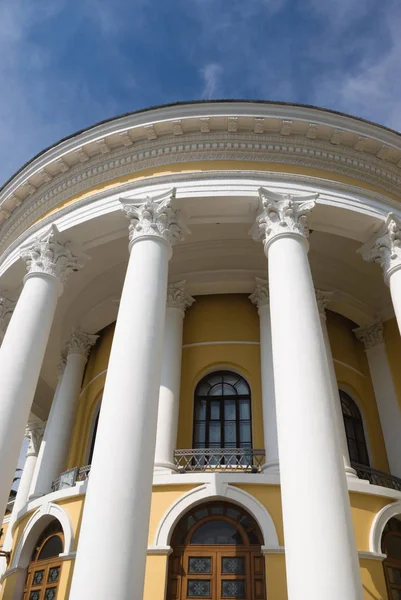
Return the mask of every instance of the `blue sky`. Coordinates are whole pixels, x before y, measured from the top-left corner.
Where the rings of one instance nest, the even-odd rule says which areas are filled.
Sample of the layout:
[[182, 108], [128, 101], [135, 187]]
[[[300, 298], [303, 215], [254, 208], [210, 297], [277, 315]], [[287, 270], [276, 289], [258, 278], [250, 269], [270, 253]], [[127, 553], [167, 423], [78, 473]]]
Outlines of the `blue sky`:
[[34, 0], [0, 0], [0, 184], [33, 155], [60, 138], [103, 119], [151, 105], [203, 98], [253, 98], [315, 104], [361, 116], [401, 130], [401, 0]]

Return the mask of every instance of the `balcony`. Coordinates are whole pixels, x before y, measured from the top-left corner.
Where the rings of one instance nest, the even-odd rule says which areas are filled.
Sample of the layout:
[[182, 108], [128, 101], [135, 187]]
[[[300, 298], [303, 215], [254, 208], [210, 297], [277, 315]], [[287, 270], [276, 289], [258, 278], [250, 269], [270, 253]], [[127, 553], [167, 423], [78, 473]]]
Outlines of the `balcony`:
[[[229, 472], [260, 473], [265, 460], [265, 454], [264, 450], [237, 448], [232, 449], [210, 448], [208, 449], [180, 449], [175, 451], [175, 464], [179, 473], [200, 472]], [[360, 479], [367, 480], [372, 484], [401, 492], [401, 479], [387, 473], [356, 463], [351, 463]], [[89, 476], [91, 464], [83, 467], [71, 469], [61, 474], [52, 484], [52, 492], [72, 487], [79, 482], [85, 481]], [[14, 498], [10, 498], [8, 508], [11, 513]]]
[[260, 473], [265, 460], [265, 451], [245, 448], [208, 448], [206, 449], [184, 449], [176, 450], [174, 454], [177, 470], [181, 473], [205, 471], [204, 472], [222, 471]]
[[371, 484], [388, 488], [393, 489], [397, 491], [401, 491], [401, 479], [395, 476], [367, 466], [355, 463], [352, 463], [352, 466], [355, 470], [359, 479], [368, 480]]

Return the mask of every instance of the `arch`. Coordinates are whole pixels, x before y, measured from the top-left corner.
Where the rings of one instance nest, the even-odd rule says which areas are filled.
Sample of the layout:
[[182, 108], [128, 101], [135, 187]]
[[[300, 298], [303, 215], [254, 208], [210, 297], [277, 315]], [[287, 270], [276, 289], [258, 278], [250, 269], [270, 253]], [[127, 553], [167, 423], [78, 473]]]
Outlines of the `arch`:
[[263, 548], [267, 550], [281, 550], [275, 526], [272, 518], [266, 509], [259, 501], [246, 491], [222, 482], [218, 485], [219, 480], [214, 474], [210, 483], [206, 483], [189, 491], [175, 501], [164, 514], [160, 521], [155, 534], [153, 547], [150, 549], [170, 550], [170, 540], [175, 527], [179, 520], [188, 510], [197, 505], [202, 503], [206, 500], [217, 499], [229, 501], [240, 506], [249, 513], [255, 520], [259, 526], [263, 537], [264, 544]]
[[401, 515], [401, 499], [395, 502], [385, 506], [376, 515], [373, 520], [370, 532], [369, 541], [370, 551], [382, 555], [381, 544], [384, 529], [388, 521], [392, 518]]
[[[366, 420], [362, 409], [360, 403], [356, 398], [354, 393], [350, 390], [349, 386], [340, 384], [339, 387], [339, 393], [343, 418], [344, 419], [343, 402], [351, 401], [349, 404], [355, 418], [359, 420], [362, 428], [363, 439], [360, 443], [364, 446], [364, 451], [366, 451], [366, 461], [364, 462], [360, 460], [353, 460], [350, 451], [350, 456], [351, 462], [356, 462], [370, 467], [372, 463], [372, 458], [369, 441], [369, 438], [367, 434]], [[344, 422], [345, 431], [348, 447], [349, 450], [347, 429]]]
[[63, 530], [64, 538], [64, 551], [61, 556], [67, 556], [74, 552], [75, 546], [74, 533], [71, 521], [67, 512], [57, 504], [51, 503], [42, 505], [37, 511], [35, 511], [28, 521], [20, 538], [15, 550], [10, 568], [27, 568], [31, 559], [33, 550], [39, 536], [43, 530], [53, 519], [57, 519], [60, 523]]

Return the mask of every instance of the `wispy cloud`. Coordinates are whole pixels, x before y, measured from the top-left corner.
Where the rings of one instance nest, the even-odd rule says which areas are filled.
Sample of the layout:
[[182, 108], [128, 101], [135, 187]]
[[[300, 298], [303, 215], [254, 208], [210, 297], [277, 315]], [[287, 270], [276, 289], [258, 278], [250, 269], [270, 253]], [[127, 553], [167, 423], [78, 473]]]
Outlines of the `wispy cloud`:
[[221, 96], [221, 88], [220, 83], [222, 72], [222, 67], [215, 63], [211, 63], [204, 66], [201, 70], [201, 74], [204, 82], [202, 93], [201, 95], [202, 99], [211, 99], [215, 98], [220, 94]]

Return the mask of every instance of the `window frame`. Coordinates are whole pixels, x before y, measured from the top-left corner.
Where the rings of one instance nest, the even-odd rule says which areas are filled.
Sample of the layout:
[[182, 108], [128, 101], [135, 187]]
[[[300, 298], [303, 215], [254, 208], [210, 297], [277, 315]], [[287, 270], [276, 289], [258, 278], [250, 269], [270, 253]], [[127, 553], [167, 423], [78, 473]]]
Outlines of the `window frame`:
[[[350, 393], [339, 387], [339, 395], [341, 408], [341, 412], [343, 421], [346, 441], [351, 463], [355, 463], [367, 467], [371, 467], [371, 457], [363, 413], [355, 400]], [[354, 436], [352, 439], [348, 434], [346, 424], [346, 418], [352, 420], [352, 427]], [[354, 442], [357, 453], [358, 459], [356, 460], [351, 456], [349, 440]], [[355, 426], [357, 423], [360, 427], [363, 435], [363, 442], [357, 438]], [[352, 415], [345, 415], [343, 409], [343, 402], [347, 405]], [[366, 453], [366, 461], [361, 458], [361, 453]]]

